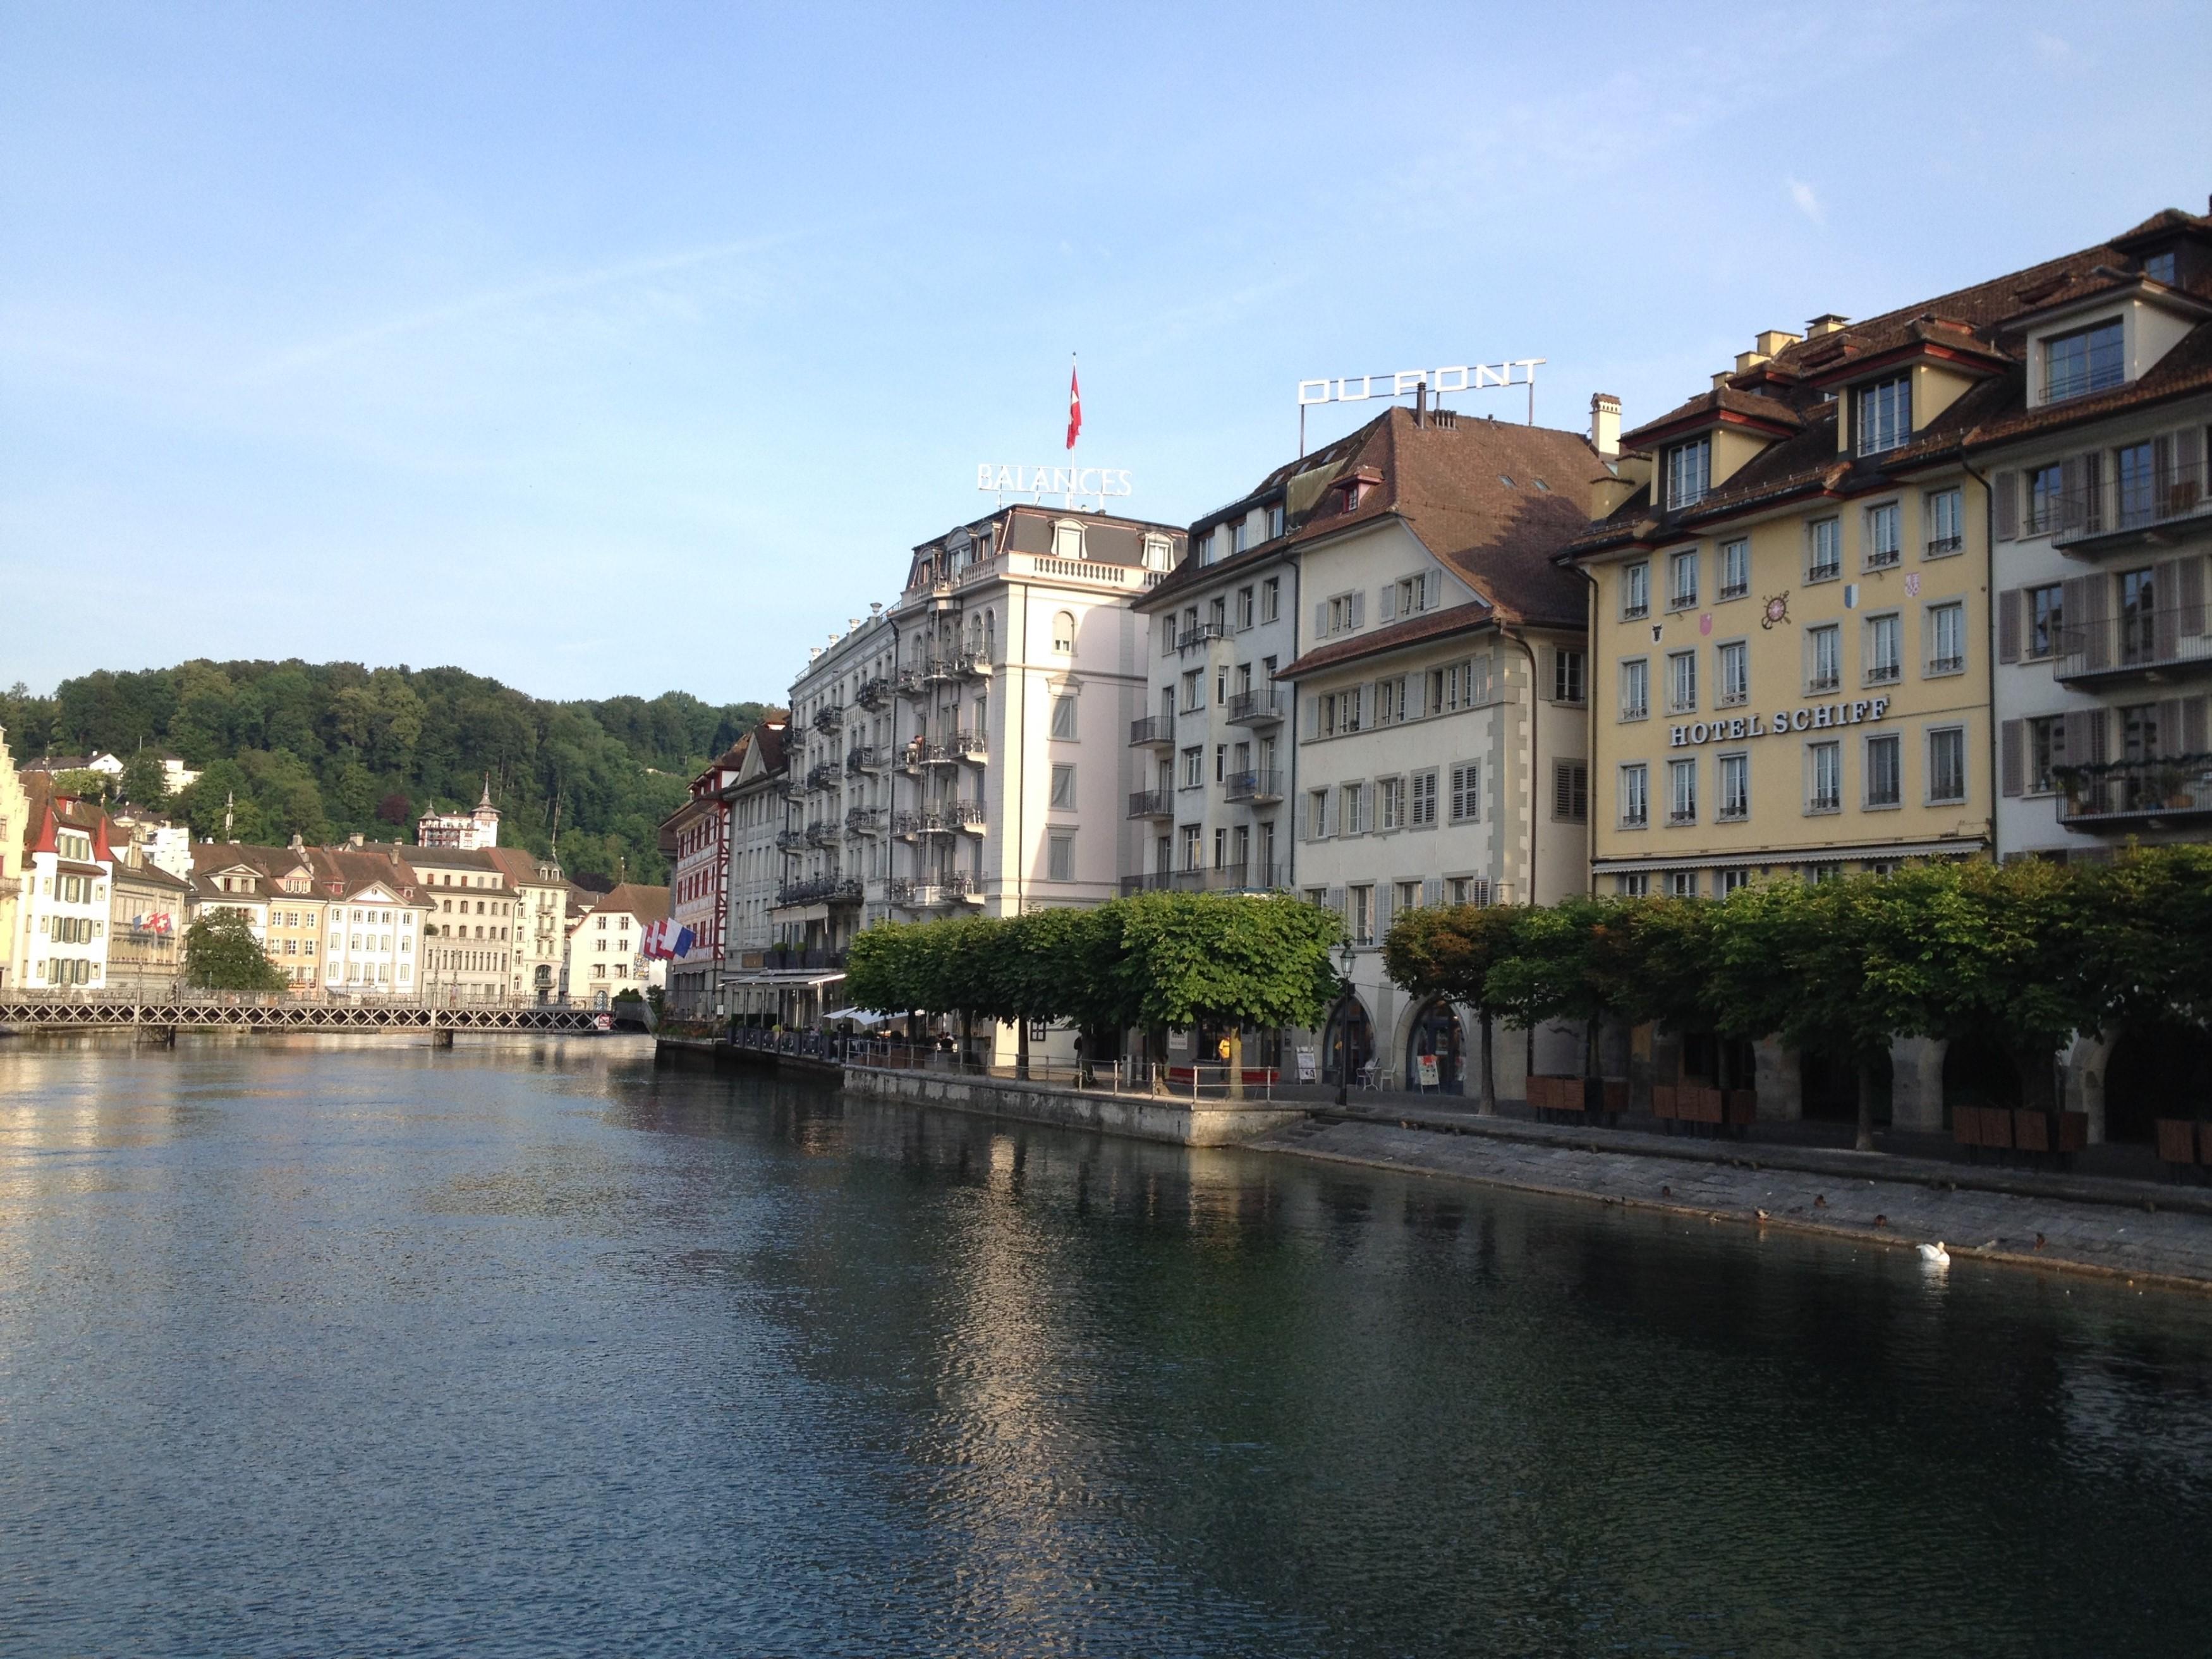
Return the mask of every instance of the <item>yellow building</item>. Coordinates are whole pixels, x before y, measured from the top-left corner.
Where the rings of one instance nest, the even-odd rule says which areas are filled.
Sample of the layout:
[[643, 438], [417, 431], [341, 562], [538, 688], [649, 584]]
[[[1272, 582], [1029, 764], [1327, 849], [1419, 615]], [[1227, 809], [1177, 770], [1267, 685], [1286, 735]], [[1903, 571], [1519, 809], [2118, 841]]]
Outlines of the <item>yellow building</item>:
[[1721, 895], [1759, 875], [1881, 871], [1910, 857], [1984, 855], [1991, 830], [1988, 495], [1962, 451], [1976, 410], [2017, 368], [1996, 333], [2030, 272], [1854, 325], [1832, 315], [1813, 319], [1804, 335], [1767, 332], [1703, 394], [1624, 436], [1621, 458], [1594, 483], [1595, 526], [1567, 556], [1589, 576], [1593, 671], [1592, 875], [1597, 892]]

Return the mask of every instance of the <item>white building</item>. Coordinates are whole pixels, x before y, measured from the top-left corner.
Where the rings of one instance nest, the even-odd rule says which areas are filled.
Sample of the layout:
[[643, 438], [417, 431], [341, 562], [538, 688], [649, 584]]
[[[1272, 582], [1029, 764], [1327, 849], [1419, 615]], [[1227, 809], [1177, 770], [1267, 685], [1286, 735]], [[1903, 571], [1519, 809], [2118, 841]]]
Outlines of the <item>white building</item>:
[[328, 1000], [418, 1000], [423, 993], [423, 930], [431, 904], [395, 846], [369, 849], [318, 848], [312, 853], [321, 895], [326, 899], [324, 989]]
[[[1322, 1036], [1320, 1058], [1325, 1077], [1346, 1062], [1358, 1075], [1371, 1062], [1383, 1086], [1412, 1086], [1422, 1055], [1436, 1057], [1441, 1085], [1455, 1088], [1475, 1066], [1477, 1031], [1467, 1009], [1413, 1004], [1388, 981], [1378, 947], [1395, 914], [1422, 904], [1549, 902], [1588, 890], [1587, 600], [1582, 581], [1553, 557], [1588, 526], [1589, 480], [1602, 464], [1583, 434], [1398, 409], [1304, 460], [1286, 481], [1289, 546], [1299, 565], [1298, 657], [1281, 672], [1297, 690], [1297, 888], [1342, 916], [1354, 951], [1353, 1001]], [[1501, 1095], [1520, 1095], [1528, 1044], [1501, 1043], [1495, 1066]], [[1571, 1034], [1539, 1033], [1538, 1070], [1578, 1070]]]
[[114, 861], [103, 812], [88, 803], [53, 794], [51, 775], [27, 771], [21, 777], [27, 807], [15, 918], [16, 934], [13, 953], [22, 990], [100, 991], [106, 984], [110, 884]]
[[488, 778], [479, 804], [468, 813], [428, 811], [417, 819], [416, 841], [421, 847], [474, 851], [497, 846], [500, 814], [490, 800]]

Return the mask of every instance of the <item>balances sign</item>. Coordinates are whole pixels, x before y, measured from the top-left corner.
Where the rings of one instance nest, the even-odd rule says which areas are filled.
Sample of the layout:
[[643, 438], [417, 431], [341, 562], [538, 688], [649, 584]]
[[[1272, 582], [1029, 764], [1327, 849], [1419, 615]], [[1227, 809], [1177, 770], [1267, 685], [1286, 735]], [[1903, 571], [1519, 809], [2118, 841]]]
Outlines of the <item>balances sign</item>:
[[986, 463], [977, 465], [976, 489], [1000, 495], [1029, 495], [1034, 500], [1048, 495], [1060, 495], [1063, 506], [1073, 507], [1076, 499], [1127, 496], [1133, 494], [1132, 475], [1128, 470], [1097, 467], [996, 465]]

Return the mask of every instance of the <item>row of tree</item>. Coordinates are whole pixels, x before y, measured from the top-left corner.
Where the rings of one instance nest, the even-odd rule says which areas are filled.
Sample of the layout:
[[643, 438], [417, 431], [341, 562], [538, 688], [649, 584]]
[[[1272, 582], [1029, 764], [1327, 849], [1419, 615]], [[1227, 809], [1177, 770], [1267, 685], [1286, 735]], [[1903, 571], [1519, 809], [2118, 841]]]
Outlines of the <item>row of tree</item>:
[[[52, 697], [32, 696], [21, 684], [0, 696], [0, 719], [16, 762], [101, 749], [123, 757], [130, 769], [112, 792], [145, 809], [174, 811], [200, 836], [222, 836], [226, 812], [240, 841], [331, 842], [356, 831], [386, 838], [430, 805], [472, 806], [489, 777], [507, 842], [545, 851], [557, 822], [563, 864], [575, 872], [665, 880], [657, 824], [682, 802], [689, 778], [761, 718], [761, 704], [709, 705], [684, 693], [565, 702], [547, 702], [459, 670], [290, 662], [189, 662], [173, 668], [92, 674], [64, 682]], [[166, 750], [203, 774], [175, 802], [166, 800], [154, 757]]]
[[2054, 1085], [2053, 1055], [2070, 1036], [2134, 1018], [2212, 1021], [2212, 846], [2129, 850], [2106, 864], [1939, 862], [1810, 884], [1792, 880], [1754, 884], [1720, 901], [1575, 898], [1546, 908], [1428, 908], [1401, 914], [1383, 944], [1386, 969], [1395, 984], [1418, 996], [1441, 995], [1474, 1009], [1483, 1029], [1481, 1095], [1486, 1109], [1497, 1099], [1490, 1058], [1494, 1020], [1522, 1029], [1558, 1020], [1586, 1030], [1586, 1070], [1595, 1075], [1599, 1024], [1609, 1019], [1745, 1041], [1775, 1036], [1791, 1048], [1844, 1057], [1862, 1070], [1860, 1144], [1871, 1146], [1869, 1076], [1899, 1036], [1987, 1039], [2013, 1054], [2027, 1105], [2049, 1108]]
[[1293, 898], [1152, 893], [1116, 900], [1091, 909], [1054, 908], [1017, 916], [876, 926], [855, 936], [848, 955], [846, 992], [854, 1006], [883, 1011], [959, 1015], [969, 1043], [976, 1019], [1018, 1024], [1024, 1061], [1030, 1022], [1070, 1022], [1085, 1032], [1086, 1053], [1096, 1057], [1115, 1050], [1126, 1030], [1219, 1029], [1231, 1043], [1231, 1066], [1242, 1070], [1241, 1030], [1316, 1024], [1341, 984], [1329, 956], [1341, 933], [1334, 915]]

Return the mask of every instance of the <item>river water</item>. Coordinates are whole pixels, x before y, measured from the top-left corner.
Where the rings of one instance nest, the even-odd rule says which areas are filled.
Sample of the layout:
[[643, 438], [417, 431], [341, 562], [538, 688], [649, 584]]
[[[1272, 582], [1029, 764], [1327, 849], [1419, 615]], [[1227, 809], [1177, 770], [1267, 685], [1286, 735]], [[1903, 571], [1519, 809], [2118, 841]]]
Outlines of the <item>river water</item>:
[[417, 1048], [306, 1039], [161, 1049], [0, 1044], [0, 1653], [953, 1654], [2161, 1655], [2212, 1650], [2212, 1301], [1961, 1263], [1939, 1279], [1893, 1255], [1236, 1152], [1193, 1152], [883, 1108], [821, 1087], [653, 1066], [648, 1048], [621, 1037]]

